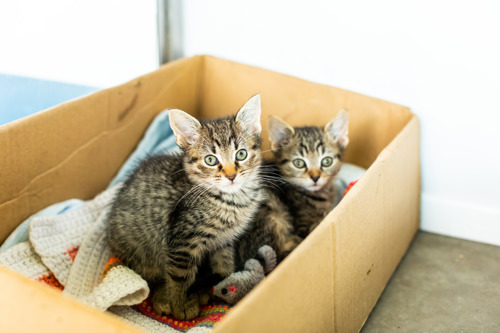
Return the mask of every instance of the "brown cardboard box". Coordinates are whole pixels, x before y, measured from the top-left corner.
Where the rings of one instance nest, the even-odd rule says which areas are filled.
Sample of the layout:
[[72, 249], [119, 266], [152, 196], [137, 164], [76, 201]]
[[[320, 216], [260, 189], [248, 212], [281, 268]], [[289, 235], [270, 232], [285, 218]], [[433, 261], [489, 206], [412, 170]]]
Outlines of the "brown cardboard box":
[[[344, 160], [368, 168], [366, 173], [341, 202], [309, 237], [271, 274], [227, 315], [214, 332], [354, 332], [359, 331], [410, 243], [419, 225], [420, 187], [419, 122], [408, 108], [340, 89], [317, 84], [280, 74], [207, 56], [198, 56], [171, 63], [154, 72], [117, 87], [110, 88], [0, 127], [0, 243], [24, 219], [48, 205], [70, 198], [90, 199], [103, 190], [133, 149], [150, 122], [162, 110], [173, 107], [182, 109], [197, 117], [209, 118], [233, 113], [252, 95], [261, 92], [264, 130], [269, 116], [274, 113], [293, 125], [323, 125], [341, 109], [346, 107], [350, 112], [350, 144]], [[139, 332], [134, 328], [107, 314], [100, 313], [37, 282], [31, 281], [0, 266], [0, 332]]]

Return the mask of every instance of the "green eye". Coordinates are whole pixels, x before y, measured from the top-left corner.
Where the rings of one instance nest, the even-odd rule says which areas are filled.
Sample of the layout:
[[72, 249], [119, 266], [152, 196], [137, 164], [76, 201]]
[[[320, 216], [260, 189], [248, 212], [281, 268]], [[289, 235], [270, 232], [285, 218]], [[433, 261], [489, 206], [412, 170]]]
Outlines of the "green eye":
[[305, 161], [301, 159], [295, 159], [294, 161], [293, 159], [293, 164], [295, 167], [300, 169], [305, 167], [306, 165]]
[[247, 151], [244, 149], [240, 149], [242, 150], [238, 150], [236, 154], [236, 160], [241, 161], [242, 161], [246, 159], [248, 154], [247, 155]]
[[326, 157], [322, 159], [321, 164], [324, 167], [328, 167], [332, 164], [333, 160], [331, 157]]
[[207, 155], [204, 159], [205, 163], [210, 166], [213, 166], [217, 164], [218, 163], [218, 159], [213, 155]]

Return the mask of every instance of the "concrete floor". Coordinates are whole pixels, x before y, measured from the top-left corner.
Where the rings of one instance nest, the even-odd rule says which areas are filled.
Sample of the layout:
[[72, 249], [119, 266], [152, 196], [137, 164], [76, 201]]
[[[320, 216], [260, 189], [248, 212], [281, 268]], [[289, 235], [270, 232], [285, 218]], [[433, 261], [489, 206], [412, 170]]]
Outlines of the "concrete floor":
[[500, 247], [482, 244], [423, 232], [419, 232], [409, 250], [394, 274], [363, 328], [361, 333], [388, 332], [500, 332]]

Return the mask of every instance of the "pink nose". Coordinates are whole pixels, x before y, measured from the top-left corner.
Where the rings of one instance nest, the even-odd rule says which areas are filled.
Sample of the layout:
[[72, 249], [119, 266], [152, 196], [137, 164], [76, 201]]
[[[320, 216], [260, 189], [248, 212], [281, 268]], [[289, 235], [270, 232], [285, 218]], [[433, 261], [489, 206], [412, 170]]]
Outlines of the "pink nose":
[[236, 176], [236, 174], [232, 174], [230, 175], [226, 175], [226, 179], [227, 177], [230, 181], [234, 181], [234, 180]]

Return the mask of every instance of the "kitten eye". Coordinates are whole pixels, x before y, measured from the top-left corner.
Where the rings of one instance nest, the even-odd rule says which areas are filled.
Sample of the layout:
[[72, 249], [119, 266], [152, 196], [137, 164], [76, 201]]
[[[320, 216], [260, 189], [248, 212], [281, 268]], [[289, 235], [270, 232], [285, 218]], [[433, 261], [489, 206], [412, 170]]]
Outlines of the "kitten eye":
[[323, 167], [327, 167], [331, 165], [333, 161], [334, 160], [330, 157], [326, 157], [322, 159], [321, 164]]
[[293, 159], [293, 164], [295, 167], [300, 169], [305, 167], [306, 165], [305, 161], [301, 159], [295, 159], [294, 161]]
[[236, 156], [236, 160], [241, 161], [245, 160], [247, 158], [247, 154], [248, 155], [246, 150], [245, 149], [241, 149], [237, 151]]
[[204, 159], [205, 163], [210, 166], [213, 166], [217, 164], [218, 163], [218, 159], [213, 155], [207, 155]]

